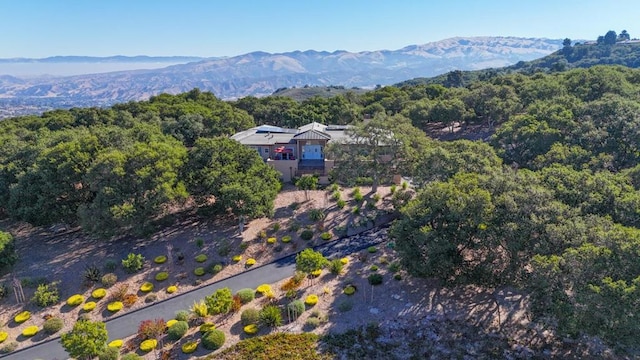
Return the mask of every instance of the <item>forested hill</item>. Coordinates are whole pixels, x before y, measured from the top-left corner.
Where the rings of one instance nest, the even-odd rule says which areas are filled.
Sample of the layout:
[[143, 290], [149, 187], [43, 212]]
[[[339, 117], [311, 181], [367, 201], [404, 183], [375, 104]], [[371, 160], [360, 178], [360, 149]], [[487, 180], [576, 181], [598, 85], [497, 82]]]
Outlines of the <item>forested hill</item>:
[[[529, 314], [536, 332], [516, 335], [538, 357], [549, 357], [545, 350], [558, 345], [541, 333], [557, 334], [556, 339], [601, 339], [628, 358], [640, 357], [640, 261], [640, 70], [619, 66], [600, 65], [561, 72], [499, 75], [460, 87], [429, 85], [384, 87], [360, 95], [349, 91], [331, 98], [314, 97], [301, 102], [285, 97], [248, 97], [229, 103], [196, 89], [179, 95], [158, 95], [146, 101], [120, 104], [107, 108], [77, 108], [0, 121], [0, 215], [44, 226], [59, 222], [78, 224], [89, 234], [153, 231], [169, 209], [183, 209], [190, 217], [194, 210], [207, 209], [207, 219], [217, 215], [250, 218], [271, 214], [280, 184], [277, 173], [253, 150], [227, 138], [233, 133], [263, 123], [294, 128], [312, 121], [341, 124], [354, 123], [359, 135], [370, 138], [382, 135], [386, 144], [391, 133], [395, 145], [383, 148], [397, 153], [396, 161], [380, 164], [378, 150], [364, 152], [358, 147], [343, 147], [343, 151], [356, 151], [350, 159], [372, 156], [351, 167], [337, 160], [335, 168], [343, 184], [390, 179], [377, 176], [390, 166], [412, 180], [412, 189], [395, 191], [392, 200], [399, 217], [390, 230], [404, 269], [414, 275], [438, 279], [444, 284], [516, 288], [528, 293]], [[452, 132], [478, 123], [497, 129], [489, 142], [433, 141], [420, 131], [436, 122], [449, 125]], [[364, 115], [373, 115], [373, 121], [362, 123]]]
[[592, 43], [566, 45], [561, 49], [551, 54], [535, 60], [527, 61], [521, 61], [513, 65], [504, 67], [470, 71], [456, 71], [430, 78], [414, 78], [395, 85], [398, 86], [424, 84], [442, 84], [448, 86], [462, 86], [474, 81], [483, 80], [499, 75], [517, 72], [528, 74], [539, 72], [546, 72], [544, 73], [563, 71], [575, 68], [586, 68], [597, 65], [620, 65], [635, 68], [640, 68], [640, 40], [620, 41], [614, 44]]

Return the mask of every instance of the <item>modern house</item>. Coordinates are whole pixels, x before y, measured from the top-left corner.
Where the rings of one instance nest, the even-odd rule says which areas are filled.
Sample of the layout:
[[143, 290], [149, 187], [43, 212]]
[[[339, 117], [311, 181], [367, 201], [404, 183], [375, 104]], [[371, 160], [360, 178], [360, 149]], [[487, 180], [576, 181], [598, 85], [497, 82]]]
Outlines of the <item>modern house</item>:
[[257, 151], [265, 161], [281, 173], [283, 181], [288, 182], [295, 176], [300, 176], [306, 174], [319, 174], [321, 182], [327, 181], [326, 177], [334, 164], [332, 160], [326, 158], [325, 151], [327, 144], [332, 141], [341, 141], [349, 136], [345, 132], [347, 125], [325, 125], [314, 122], [295, 129], [284, 128], [268, 125], [262, 125], [235, 134], [231, 138]]

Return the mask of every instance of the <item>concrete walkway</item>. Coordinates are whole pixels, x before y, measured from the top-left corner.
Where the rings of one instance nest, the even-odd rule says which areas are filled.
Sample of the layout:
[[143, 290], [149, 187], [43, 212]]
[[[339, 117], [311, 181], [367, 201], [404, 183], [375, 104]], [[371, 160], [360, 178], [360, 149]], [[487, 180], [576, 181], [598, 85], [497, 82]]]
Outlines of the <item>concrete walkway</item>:
[[[149, 306], [141, 308], [106, 321], [106, 326], [110, 340], [117, 339], [123, 339], [135, 334], [141, 321], [152, 319], [162, 318], [166, 320], [173, 319], [177, 311], [190, 309], [194, 302], [200, 301], [220, 288], [229, 287], [234, 293], [238, 290], [244, 288], [255, 288], [261, 284], [271, 284], [292, 276], [295, 270], [295, 259], [296, 253], [267, 264], [263, 265], [194, 290], [180, 294]], [[332, 258], [342, 257], [383, 241], [386, 236], [380, 236], [381, 228], [374, 228], [363, 233], [317, 246], [315, 249], [322, 252], [324, 256]], [[47, 341], [0, 357], [4, 360], [57, 360], [68, 359], [68, 353], [62, 348], [59, 337]]]

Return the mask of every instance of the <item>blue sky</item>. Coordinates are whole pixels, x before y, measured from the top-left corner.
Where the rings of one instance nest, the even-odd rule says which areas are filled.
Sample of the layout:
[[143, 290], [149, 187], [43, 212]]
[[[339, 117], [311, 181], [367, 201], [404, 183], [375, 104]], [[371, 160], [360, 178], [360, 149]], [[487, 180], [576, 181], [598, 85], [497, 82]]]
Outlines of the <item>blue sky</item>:
[[421, 44], [457, 36], [506, 36], [593, 39], [609, 30], [619, 31], [626, 29], [632, 37], [640, 37], [640, 0], [494, 0], [433, 1], [429, 0], [228, 0], [0, 0], [0, 58], [15, 57], [43, 57], [57, 55], [109, 56], [114, 55], [163, 55], [232, 56], [254, 51], [281, 52], [310, 49], [331, 51], [338, 50], [358, 51], [387, 49], [393, 50], [412, 44]]

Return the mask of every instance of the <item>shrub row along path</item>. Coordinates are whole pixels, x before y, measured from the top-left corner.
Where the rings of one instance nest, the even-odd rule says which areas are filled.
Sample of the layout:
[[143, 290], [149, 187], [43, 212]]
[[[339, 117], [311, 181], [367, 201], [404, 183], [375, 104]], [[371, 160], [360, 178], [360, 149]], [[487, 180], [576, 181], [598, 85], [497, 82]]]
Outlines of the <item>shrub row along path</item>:
[[[167, 319], [172, 319], [177, 311], [191, 308], [192, 304], [215, 292], [219, 288], [228, 287], [234, 291], [244, 288], [255, 288], [261, 284], [278, 282], [292, 275], [295, 270], [295, 253], [253, 269], [245, 271], [227, 278], [194, 290], [180, 294], [157, 303], [133, 311], [111, 319], [105, 322], [110, 340], [117, 339], [123, 339], [135, 334], [141, 321], [160, 318]], [[382, 243], [386, 238], [388, 226], [384, 225], [358, 234], [317, 246], [315, 250], [322, 252], [326, 258], [339, 258], [368, 247]], [[34, 345], [0, 357], [7, 360], [68, 359], [68, 354], [61, 346], [59, 336], [46, 342]]]

